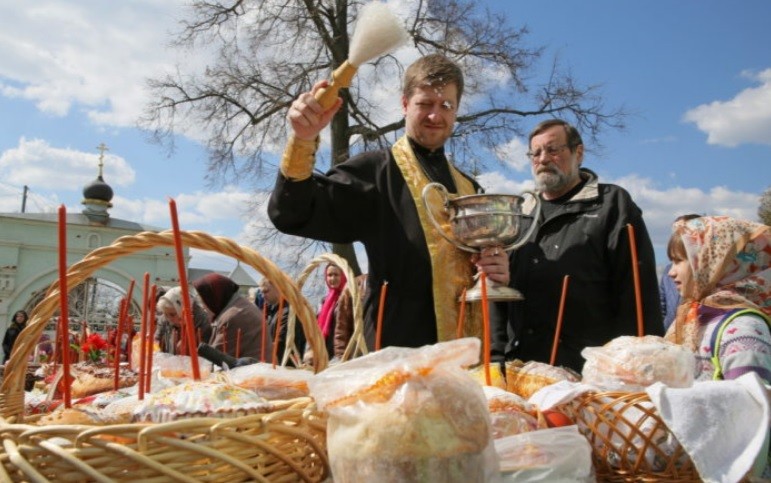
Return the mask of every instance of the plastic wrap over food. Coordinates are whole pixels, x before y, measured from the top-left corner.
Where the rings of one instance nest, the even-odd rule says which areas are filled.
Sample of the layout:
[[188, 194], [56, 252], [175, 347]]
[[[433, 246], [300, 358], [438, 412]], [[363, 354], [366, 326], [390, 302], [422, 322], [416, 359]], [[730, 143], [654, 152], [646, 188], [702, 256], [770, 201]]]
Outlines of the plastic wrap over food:
[[492, 386], [484, 386], [483, 390], [488, 402], [488, 408], [491, 419], [493, 438], [497, 439], [522, 433], [546, 428], [547, 424], [537, 407], [518, 395]]
[[136, 407], [133, 414], [133, 420], [139, 422], [149, 421], [158, 423], [193, 417], [208, 417], [227, 418], [269, 412], [274, 406], [253, 392], [233, 385], [198, 381], [190, 381], [163, 390], [153, 394]]
[[501, 481], [507, 483], [512, 482], [544, 482], [553, 483], [594, 482], [595, 478], [591, 456], [591, 447], [586, 439], [574, 425], [559, 428], [545, 429], [499, 439], [494, 442], [500, 459]]
[[489, 482], [498, 479], [498, 464], [491, 436], [491, 428], [486, 399], [480, 386], [464, 368], [479, 361], [480, 343], [478, 339], [466, 338], [415, 349], [390, 347], [344, 363], [321, 372], [309, 381], [311, 393], [319, 405], [328, 411], [327, 443], [333, 479], [337, 483], [375, 481], [386, 483], [435, 481], [450, 482]]
[[586, 361], [582, 372], [583, 382], [605, 389], [629, 391], [639, 391], [656, 382], [660, 382], [670, 387], [689, 387], [693, 384], [695, 369], [695, 356], [690, 350], [682, 346], [669, 342], [658, 336], [620, 336], [600, 347], [587, 347], [581, 352]]
[[308, 382], [315, 374], [307, 370], [291, 368], [264, 363], [256, 363], [231, 369], [223, 373], [216, 373], [211, 377], [215, 380], [219, 379], [227, 380], [240, 387], [253, 391], [262, 397], [269, 400], [290, 399], [309, 395]]
[[[190, 356], [182, 355], [173, 355], [161, 352], [153, 353], [153, 371], [158, 373], [159, 377], [175, 379], [193, 379], [192, 360]], [[211, 372], [211, 368], [212, 364], [207, 360], [198, 356], [200, 376], [205, 379]]]

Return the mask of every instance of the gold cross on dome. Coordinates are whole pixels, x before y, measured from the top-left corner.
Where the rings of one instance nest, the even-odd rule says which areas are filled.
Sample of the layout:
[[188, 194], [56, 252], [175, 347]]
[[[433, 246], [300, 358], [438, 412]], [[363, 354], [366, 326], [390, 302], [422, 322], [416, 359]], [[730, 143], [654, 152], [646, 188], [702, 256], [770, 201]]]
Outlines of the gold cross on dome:
[[99, 176], [102, 176], [103, 172], [102, 173], [103, 169], [104, 161], [103, 163], [104, 153], [105, 151], [109, 151], [109, 148], [102, 142], [96, 149], [100, 151], [99, 160]]

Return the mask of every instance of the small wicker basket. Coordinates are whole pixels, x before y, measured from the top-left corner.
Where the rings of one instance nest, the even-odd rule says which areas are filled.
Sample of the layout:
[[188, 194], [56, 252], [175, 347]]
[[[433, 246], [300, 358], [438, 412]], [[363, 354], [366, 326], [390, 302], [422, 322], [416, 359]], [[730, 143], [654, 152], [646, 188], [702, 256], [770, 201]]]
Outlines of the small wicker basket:
[[[326, 420], [309, 398], [278, 403], [273, 412], [229, 419], [199, 418], [156, 424], [141, 423], [98, 426], [73, 425], [37, 426], [24, 419], [24, 385], [28, 359], [45, 325], [58, 308], [59, 284], [57, 280], [49, 288], [44, 298], [31, 313], [30, 322], [18, 338], [5, 372], [0, 393], [0, 437], [4, 446], [0, 450], [0, 481], [207, 481], [226, 482], [249, 481], [324, 481], [329, 473], [326, 451]], [[184, 246], [218, 252], [249, 264], [272, 282], [297, 312], [309, 344], [321, 354], [314, 358], [314, 372], [320, 372], [328, 363], [323, 338], [317, 326], [313, 310], [292, 280], [271, 262], [252, 250], [223, 237], [214, 237], [201, 232], [181, 232]], [[146, 232], [120, 238], [111, 245], [94, 250], [67, 271], [67, 287], [74, 287], [93, 274], [95, 270], [122, 256], [159, 246], [174, 246], [174, 235], [170, 230], [160, 233]]]
[[617, 482], [665, 482], [680, 483], [701, 481], [697, 471], [690, 458], [660, 417], [655, 407], [645, 392], [600, 392], [582, 395], [563, 408], [573, 417], [579, 429], [588, 439], [592, 447], [592, 456], [598, 481]]
[[[345, 361], [368, 353], [368, 348], [365, 340], [364, 333], [363, 311], [361, 301], [361, 296], [359, 287], [355, 280], [355, 275], [346, 260], [339, 256], [331, 253], [326, 253], [320, 255], [312, 260], [304, 269], [297, 278], [297, 285], [301, 289], [312, 272], [319, 267], [330, 263], [339, 266], [344, 273], [348, 281], [344, 289], [348, 291], [352, 299], [353, 316], [354, 326], [351, 338], [341, 359]], [[290, 322], [295, 317], [290, 307]], [[290, 323], [290, 331], [294, 325]]]

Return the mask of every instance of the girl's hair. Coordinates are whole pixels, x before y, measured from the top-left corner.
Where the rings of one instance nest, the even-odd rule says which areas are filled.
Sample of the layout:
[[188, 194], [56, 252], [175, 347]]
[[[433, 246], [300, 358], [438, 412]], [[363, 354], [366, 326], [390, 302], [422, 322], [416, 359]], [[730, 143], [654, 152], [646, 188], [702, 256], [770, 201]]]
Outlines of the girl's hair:
[[667, 255], [670, 261], [679, 261], [687, 259], [687, 255], [682, 237], [680, 230], [675, 230], [670, 237], [667, 247]]

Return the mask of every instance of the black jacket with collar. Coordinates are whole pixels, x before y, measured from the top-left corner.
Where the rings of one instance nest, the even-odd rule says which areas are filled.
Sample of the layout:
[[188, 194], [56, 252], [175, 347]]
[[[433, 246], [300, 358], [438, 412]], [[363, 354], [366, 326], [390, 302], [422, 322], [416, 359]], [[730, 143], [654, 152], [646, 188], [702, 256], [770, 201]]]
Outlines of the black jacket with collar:
[[[627, 191], [616, 185], [599, 183], [596, 174], [586, 169], [580, 169], [585, 183], [578, 193], [556, 207], [552, 206], [548, 218], [540, 217], [537, 228], [529, 241], [510, 255], [511, 285], [524, 293], [525, 300], [497, 307], [508, 314], [508, 327], [493, 327], [493, 356], [549, 362], [553, 343], [564, 276], [569, 275], [568, 286], [556, 363], [579, 371], [583, 368], [582, 348], [589, 346], [599, 346], [618, 336], [637, 334], [636, 302], [630, 245], [627, 224], [633, 225], [636, 241], [645, 335], [663, 335], [653, 248], [641, 212]], [[523, 230], [528, 228], [532, 218], [524, 218]], [[525, 213], [532, 213], [532, 207], [525, 206]]]

